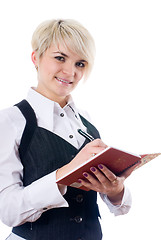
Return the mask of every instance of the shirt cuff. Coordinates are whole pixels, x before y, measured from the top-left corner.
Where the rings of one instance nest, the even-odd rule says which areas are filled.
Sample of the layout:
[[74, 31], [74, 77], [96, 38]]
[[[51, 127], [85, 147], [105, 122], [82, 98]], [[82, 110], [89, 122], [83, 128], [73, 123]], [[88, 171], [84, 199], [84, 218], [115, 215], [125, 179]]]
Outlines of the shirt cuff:
[[34, 182], [30, 185], [25, 188], [26, 193], [29, 197], [29, 200], [32, 207], [38, 210], [42, 210], [40, 209], [47, 210], [52, 208], [67, 207], [69, 206], [67, 202], [63, 197], [62, 194], [64, 195], [66, 193], [67, 187], [65, 187], [62, 193], [60, 192], [58, 186], [56, 182], [56, 171], [53, 172], [41, 178]]
[[100, 193], [100, 195], [102, 199], [108, 207], [111, 213], [112, 213], [116, 216], [123, 215], [128, 213], [131, 207], [132, 203], [132, 199], [131, 194], [127, 187], [124, 188], [124, 193], [122, 201], [123, 202], [119, 205], [113, 205], [108, 198], [107, 195]]

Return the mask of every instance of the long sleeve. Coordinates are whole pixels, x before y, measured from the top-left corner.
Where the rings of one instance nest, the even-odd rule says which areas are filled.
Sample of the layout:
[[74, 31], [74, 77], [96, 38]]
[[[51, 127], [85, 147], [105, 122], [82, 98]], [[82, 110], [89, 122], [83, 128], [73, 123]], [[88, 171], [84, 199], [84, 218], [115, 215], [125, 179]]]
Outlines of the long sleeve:
[[103, 194], [100, 194], [100, 195], [102, 199], [108, 207], [111, 213], [112, 213], [116, 216], [123, 215], [128, 213], [131, 207], [132, 201], [131, 193], [130, 192], [126, 186], [125, 185], [124, 193], [122, 201], [123, 202], [119, 205], [113, 205], [108, 198], [107, 195]]
[[[22, 179], [23, 171], [23, 167], [20, 160], [18, 156], [18, 146], [15, 140], [19, 134], [17, 128], [15, 127], [13, 119], [9, 118], [6, 111], [0, 114], [0, 167], [0, 215], [1, 219], [6, 225], [11, 226], [16, 226], [23, 222], [30, 221], [34, 221], [41, 216], [43, 212], [51, 208], [64, 207], [68, 207], [68, 203], [64, 199], [57, 186], [55, 172], [49, 174], [34, 182], [30, 185], [26, 187], [23, 187]], [[18, 119], [20, 125], [25, 125], [25, 120]], [[20, 117], [21, 116], [14, 111], [14, 116]], [[13, 109], [10, 109], [11, 117]]]

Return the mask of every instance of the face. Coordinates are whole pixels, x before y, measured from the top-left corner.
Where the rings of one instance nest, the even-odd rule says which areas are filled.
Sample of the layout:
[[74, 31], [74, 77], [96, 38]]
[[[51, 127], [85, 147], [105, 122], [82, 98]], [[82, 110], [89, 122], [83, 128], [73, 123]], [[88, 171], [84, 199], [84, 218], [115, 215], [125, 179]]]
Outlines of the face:
[[77, 85], [83, 76], [85, 72], [87, 66], [87, 62], [74, 53], [60, 45], [59, 47], [55, 47], [52, 43], [51, 45], [40, 58], [37, 57], [37, 53], [35, 52], [32, 53], [32, 60], [38, 68], [38, 80], [37, 91], [41, 94], [50, 99], [59, 103], [62, 107], [66, 105], [67, 100], [68, 96]]

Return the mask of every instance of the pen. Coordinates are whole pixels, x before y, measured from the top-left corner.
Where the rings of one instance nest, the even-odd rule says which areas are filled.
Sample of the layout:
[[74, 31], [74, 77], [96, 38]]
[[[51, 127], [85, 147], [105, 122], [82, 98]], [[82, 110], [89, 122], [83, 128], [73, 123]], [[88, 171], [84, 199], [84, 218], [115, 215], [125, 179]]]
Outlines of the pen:
[[78, 129], [78, 133], [79, 133], [87, 139], [87, 140], [92, 141], [94, 140], [93, 136], [92, 136], [89, 134], [80, 129]]

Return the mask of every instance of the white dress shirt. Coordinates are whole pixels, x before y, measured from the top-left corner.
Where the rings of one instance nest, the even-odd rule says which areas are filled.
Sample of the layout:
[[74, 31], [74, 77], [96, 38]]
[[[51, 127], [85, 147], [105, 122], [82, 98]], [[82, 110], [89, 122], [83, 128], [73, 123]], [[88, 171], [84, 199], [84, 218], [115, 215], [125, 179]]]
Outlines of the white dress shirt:
[[[26, 121], [22, 114], [17, 107], [14, 106], [0, 111], [0, 219], [7, 225], [13, 227], [26, 222], [35, 222], [41, 215], [45, 211], [52, 208], [68, 207], [68, 203], [63, 196], [68, 188], [65, 188], [63, 192], [60, 192], [56, 183], [56, 171], [53, 172], [37, 180], [24, 188], [22, 180], [23, 176], [23, 167], [19, 158], [18, 149], [25, 125]], [[28, 93], [27, 100], [35, 111], [38, 126], [42, 127], [58, 135], [63, 138], [78, 149], [79, 149], [86, 139], [77, 132], [78, 127], [85, 131], [86, 131], [86, 127], [82, 124], [78, 112], [71, 97], [64, 108], [61, 108], [59, 104], [46, 98], [31, 88]], [[129, 210], [131, 206], [131, 196], [126, 187], [121, 205], [117, 206], [112, 205], [105, 194], [100, 194], [101, 197], [107, 205], [112, 213], [116, 215], [126, 214]], [[10, 240], [15, 240], [22, 239], [12, 233], [8, 238]], [[73, 134], [73, 137], [68, 137]]]

